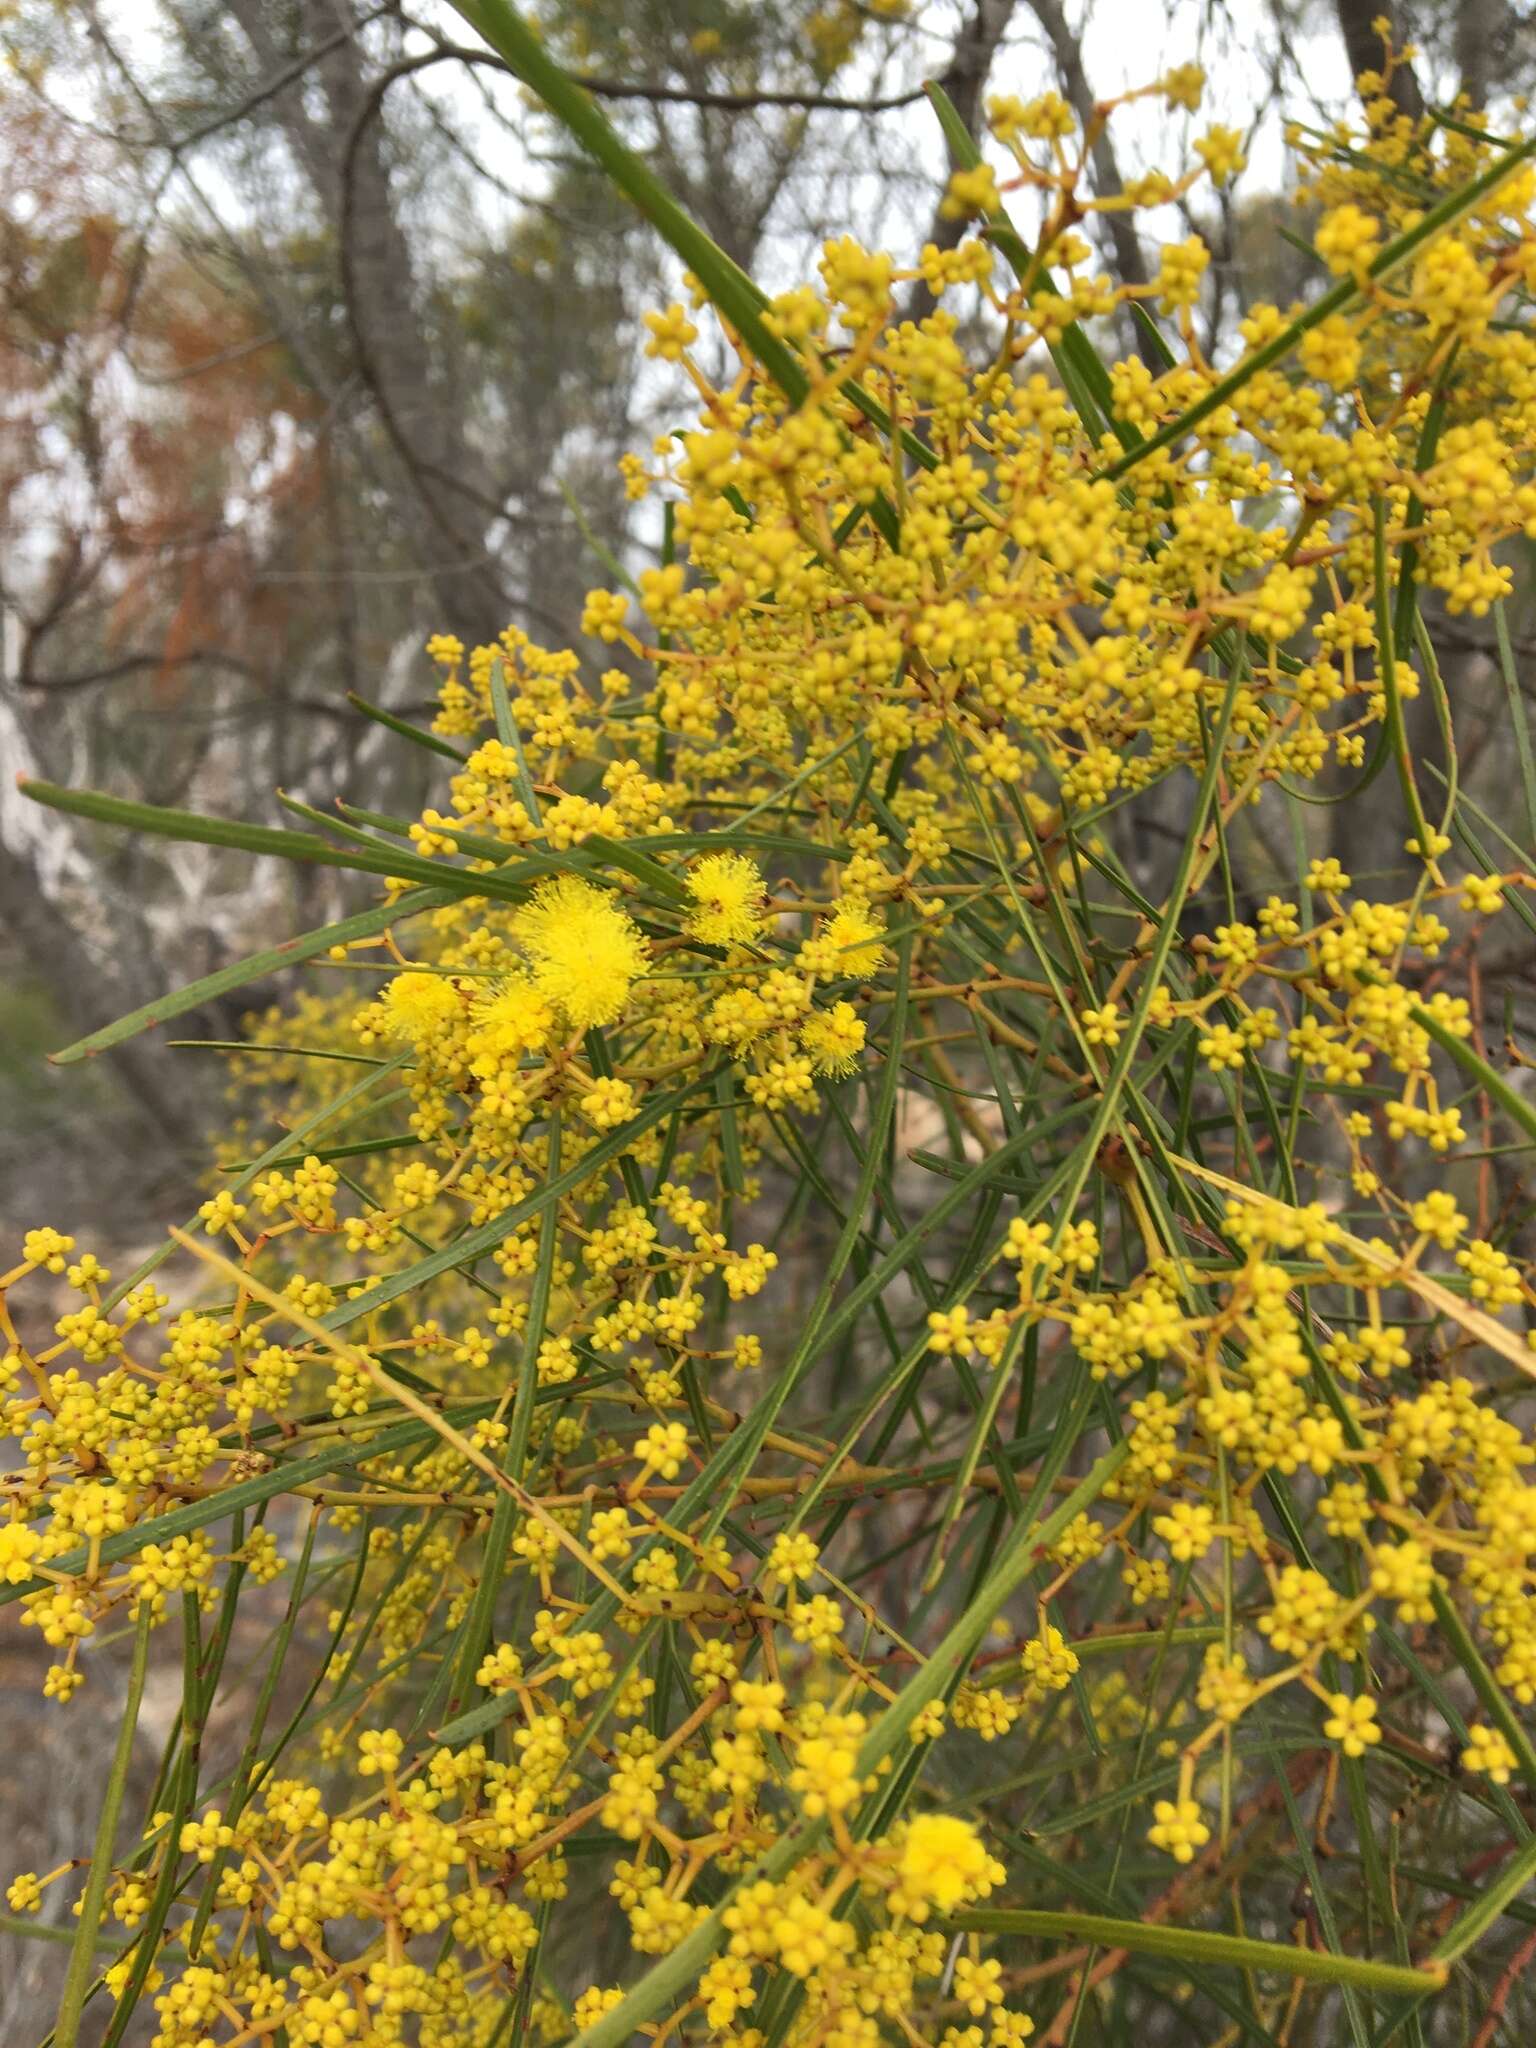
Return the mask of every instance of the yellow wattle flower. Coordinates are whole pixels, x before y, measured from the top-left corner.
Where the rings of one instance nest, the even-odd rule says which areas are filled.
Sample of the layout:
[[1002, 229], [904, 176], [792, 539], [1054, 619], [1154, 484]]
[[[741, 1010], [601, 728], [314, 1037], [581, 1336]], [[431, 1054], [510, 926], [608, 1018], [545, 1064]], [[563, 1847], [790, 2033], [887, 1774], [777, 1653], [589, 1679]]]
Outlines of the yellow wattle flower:
[[513, 936], [526, 958], [533, 987], [577, 1031], [612, 1024], [622, 1014], [634, 983], [647, 971], [648, 959], [643, 934], [609, 893], [568, 874], [541, 884], [530, 901], [513, 919]]

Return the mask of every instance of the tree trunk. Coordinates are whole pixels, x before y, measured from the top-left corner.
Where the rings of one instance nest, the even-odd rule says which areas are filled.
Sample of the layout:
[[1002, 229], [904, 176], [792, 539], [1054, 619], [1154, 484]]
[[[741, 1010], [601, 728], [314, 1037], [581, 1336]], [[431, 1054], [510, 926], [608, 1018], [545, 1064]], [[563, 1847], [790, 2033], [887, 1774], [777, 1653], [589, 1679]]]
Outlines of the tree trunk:
[[[107, 1024], [142, 999], [126, 989], [75, 929], [64, 910], [45, 895], [30, 861], [0, 840], [0, 925], [40, 979], [71, 1032], [81, 1037]], [[130, 1040], [102, 1056], [122, 1087], [127, 1111], [147, 1151], [144, 1156], [155, 1180], [172, 1180], [185, 1169], [202, 1142], [201, 1088], [189, 1089], [183, 1072], [171, 1073], [171, 1059], [149, 1036]]]
[[[1385, 17], [1390, 25], [1390, 39], [1396, 49], [1405, 39], [1386, 0], [1336, 0], [1336, 12], [1352, 75], [1358, 78], [1362, 72], [1383, 70], [1386, 50], [1374, 23]], [[1389, 88], [1391, 97], [1400, 112], [1416, 119], [1423, 114], [1424, 104], [1416, 76], [1411, 66], [1400, 62], [1394, 66]]]
[[[939, 81], [970, 134], [977, 134], [982, 108], [982, 98], [996, 54], [1014, 12], [1016, 0], [976, 0], [974, 11], [957, 38], [949, 64]], [[956, 247], [966, 230], [966, 223], [936, 212], [927, 239], [941, 249]], [[937, 303], [925, 281], [919, 279], [913, 288], [906, 317], [918, 322], [932, 314]]]
[[1459, 88], [1473, 110], [1485, 109], [1494, 74], [1513, 25], [1508, 0], [1458, 0], [1455, 23], [1454, 50], [1459, 76]]
[[[314, 193], [341, 256], [360, 375], [372, 392], [396, 457], [387, 482], [405, 528], [427, 528], [426, 553], [444, 564], [431, 578], [441, 623], [471, 639], [490, 642], [507, 622], [509, 601], [486, 551], [487, 514], [476, 498], [485, 481], [468, 447], [452, 390], [433, 359], [422, 317], [422, 290], [409, 238], [400, 219], [390, 179], [386, 132], [355, 37], [327, 49], [312, 69], [324, 99], [323, 114], [314, 115], [299, 84], [273, 100], [291, 150]], [[287, 54], [277, 43], [269, 0], [231, 0], [231, 9], [264, 71], [278, 71]], [[347, 0], [299, 0], [302, 39], [318, 46], [351, 10]]]

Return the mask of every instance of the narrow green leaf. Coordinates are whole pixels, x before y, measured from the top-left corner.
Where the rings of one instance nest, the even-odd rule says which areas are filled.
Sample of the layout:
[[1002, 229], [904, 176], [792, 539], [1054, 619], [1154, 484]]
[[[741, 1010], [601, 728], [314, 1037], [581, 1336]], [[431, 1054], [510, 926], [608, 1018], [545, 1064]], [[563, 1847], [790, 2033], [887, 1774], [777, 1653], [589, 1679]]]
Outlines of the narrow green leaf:
[[[1014, 1533], [1005, 1556], [972, 1604], [868, 1734], [859, 1756], [860, 1775], [872, 1772], [895, 1747], [924, 1705], [939, 1695], [968, 1660], [992, 1616], [1034, 1563], [1036, 1557], [1098, 1493], [1123, 1463], [1127, 1450], [1122, 1444], [1100, 1461], [1048, 1518], [1037, 1525], [1026, 1523]], [[579, 2036], [579, 2048], [618, 2048], [693, 1982], [719, 1947], [726, 1932], [723, 1915], [734, 1891], [675, 1948], [660, 1960], [619, 2002]], [[800, 1822], [739, 1881], [735, 1890], [762, 1880], [774, 1881], [786, 1875], [819, 1840], [826, 1821]]]
[[[1136, 427], [1114, 415], [1109, 375], [1080, 323], [1074, 320], [1063, 329], [1061, 342], [1049, 344], [1051, 358], [1088, 431], [1097, 439], [1108, 429], [1125, 448], [1136, 447], [1142, 438]], [[1017, 280], [1047, 291], [1057, 290], [1053, 276], [1028, 247], [1001, 204], [985, 215], [990, 238], [1007, 260]], [[925, 86], [956, 164], [973, 169], [984, 161], [975, 140], [941, 85], [931, 82]], [[1159, 348], [1166, 348], [1158, 336]]]
[[409, 1267], [376, 1282], [371, 1288], [332, 1309], [321, 1320], [328, 1329], [340, 1330], [422, 1286], [444, 1272], [467, 1264], [500, 1244], [521, 1223], [551, 1205], [584, 1180], [598, 1172], [621, 1152], [631, 1148], [636, 1137], [713, 1083], [711, 1077], [671, 1091], [655, 1093], [635, 1116], [609, 1133], [565, 1171], [481, 1225]]
[[581, 143], [697, 277], [706, 294], [748, 342], [761, 363], [793, 403], [804, 399], [810, 382], [802, 360], [762, 323], [767, 298], [744, 271], [694, 222], [638, 156], [627, 147], [590, 96], [551, 56], [546, 46], [508, 0], [452, 0], [457, 10]]
[[54, 2048], [77, 2048], [81, 2016], [95, 1970], [94, 1955], [100, 1932], [118, 1825], [131, 1763], [147, 1669], [151, 1611], [147, 1604], [139, 1610], [132, 1655], [115, 1748], [105, 1787], [54, 2035]]
[[[538, 1356], [545, 1330], [560, 1231], [559, 1202], [553, 1202], [543, 1211], [534, 1281], [530, 1296], [510, 1425], [500, 1469], [525, 1486], [525, 1468], [538, 1388]], [[480, 1577], [464, 1628], [450, 1710], [472, 1693], [476, 1673], [490, 1639], [496, 1603], [518, 1507], [513, 1494], [498, 1490], [483, 1548]], [[549, 1179], [558, 1178], [560, 1165], [560, 1121], [554, 1117], [549, 1131]]]
[[1214, 1963], [1275, 1973], [1305, 1980], [1421, 1997], [1442, 1989], [1447, 1978], [1444, 1969], [1406, 1967], [1246, 1937], [1064, 1910], [979, 1909], [954, 1916], [948, 1924], [958, 1931], [1080, 1941], [1183, 1961]]
[[353, 692], [347, 692], [347, 701], [363, 715], [398, 735], [425, 749], [462, 764], [469, 758], [466, 753], [440, 736], [418, 727]]
[[1534, 757], [1525, 698], [1520, 686], [1509, 628], [1505, 601], [1500, 599], [1493, 606], [1500, 669], [1505, 688], [1510, 723], [1520, 769], [1529, 852], [1536, 857], [1536, 761]]
[[[1364, 287], [1350, 275], [1340, 279], [1267, 342], [1247, 354], [1190, 407], [1108, 467], [1102, 474], [1116, 481], [1143, 459], [1176, 444], [1218, 409], [1230, 402], [1254, 376], [1287, 357], [1306, 334], [1334, 315], [1348, 309], [1364, 296]], [[1535, 134], [1502, 155], [1478, 177], [1458, 187], [1380, 250], [1367, 269], [1368, 280], [1379, 283], [1394, 274], [1431, 240], [1471, 212], [1536, 153]]]
[[[300, 1458], [277, 1462], [266, 1472], [236, 1482], [209, 1497], [190, 1502], [102, 1539], [98, 1561], [106, 1567], [125, 1562], [151, 1543], [162, 1545], [271, 1499], [349, 1469], [366, 1460], [404, 1450], [433, 1436], [430, 1424], [414, 1419], [394, 1424], [371, 1436], [360, 1436]], [[83, 1546], [48, 1560], [49, 1572], [62, 1577], [82, 1576], [89, 1566], [89, 1548]], [[462, 1430], [493, 1410], [496, 1404], [492, 1399], [445, 1412], [445, 1419]], [[52, 1579], [34, 1579], [17, 1584], [0, 1582], [0, 1605], [49, 1589]]]
[[1414, 1003], [1409, 1007], [1412, 1018], [1452, 1059], [1459, 1067], [1503, 1109], [1528, 1137], [1536, 1140], [1536, 1112], [1515, 1089], [1480, 1056], [1466, 1039], [1459, 1037], [1422, 1004]]
[[326, 925], [247, 956], [148, 1003], [49, 1056], [53, 1064], [66, 1065], [94, 1055], [162, 1023], [256, 981], [358, 939], [372, 937], [402, 921], [452, 900], [451, 892], [419, 888], [397, 898], [395, 902]]
[[508, 693], [504, 661], [497, 655], [490, 664], [489, 685], [494, 720], [497, 736], [503, 747], [512, 753], [515, 763], [515, 787], [527, 817], [536, 825], [540, 822], [541, 812]]
[[461, 898], [496, 898], [520, 903], [527, 895], [527, 880], [541, 871], [538, 863], [480, 873], [425, 859], [404, 849], [371, 849], [366, 845], [337, 846], [315, 835], [221, 819], [117, 798], [100, 792], [70, 790], [39, 781], [23, 781], [19, 786], [24, 795], [53, 809], [149, 836], [220, 846], [305, 864], [323, 865], [426, 884]]
[[1520, 1849], [1490, 1886], [1457, 1920], [1432, 1952], [1432, 1959], [1444, 1965], [1454, 1962], [1476, 1943], [1521, 1891], [1536, 1878], [1536, 1836]]

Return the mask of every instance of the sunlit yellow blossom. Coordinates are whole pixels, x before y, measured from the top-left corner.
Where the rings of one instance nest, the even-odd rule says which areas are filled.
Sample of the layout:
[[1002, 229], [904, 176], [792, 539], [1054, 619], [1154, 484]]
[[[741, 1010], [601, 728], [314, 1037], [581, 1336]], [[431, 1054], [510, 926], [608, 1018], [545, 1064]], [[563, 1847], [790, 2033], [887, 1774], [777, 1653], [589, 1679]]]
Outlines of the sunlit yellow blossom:
[[684, 880], [696, 906], [684, 924], [690, 935], [707, 943], [724, 946], [749, 944], [758, 934], [761, 921], [760, 912], [765, 892], [762, 876], [755, 862], [740, 853], [709, 855], [687, 870]]
[[611, 1024], [622, 1014], [633, 983], [646, 972], [647, 960], [643, 938], [633, 922], [608, 893], [569, 875], [562, 875], [540, 885], [528, 905], [513, 920], [513, 932], [528, 961], [533, 987], [576, 1030]]

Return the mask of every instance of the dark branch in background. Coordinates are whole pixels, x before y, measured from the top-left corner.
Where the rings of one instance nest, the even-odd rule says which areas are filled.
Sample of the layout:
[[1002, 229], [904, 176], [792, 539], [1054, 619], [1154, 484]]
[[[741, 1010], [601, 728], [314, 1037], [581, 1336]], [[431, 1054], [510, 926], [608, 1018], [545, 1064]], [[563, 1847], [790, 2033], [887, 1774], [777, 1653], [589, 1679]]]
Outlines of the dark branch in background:
[[169, 672], [176, 669], [201, 665], [224, 668], [248, 680], [264, 683], [266, 678], [253, 665], [214, 649], [192, 649], [171, 657], [154, 651], [135, 652], [88, 670], [57, 676], [33, 674], [26, 662], [16, 682], [19, 688], [42, 693], [65, 693], [114, 681], [136, 674]]
[[1509, 62], [1520, 24], [1507, 0], [1458, 0], [1455, 16], [1453, 43], [1461, 90], [1474, 110], [1484, 109], [1496, 76]]
[[359, 16], [270, 75], [237, 105], [220, 113], [166, 145], [174, 158], [226, 128], [234, 125], [299, 81], [317, 63], [375, 21], [399, 11], [398, 0], [384, 0], [381, 4]]
[[274, 346], [282, 345], [284, 337], [276, 333], [270, 333], [231, 345], [173, 372], [155, 372], [136, 364], [124, 345], [125, 357], [136, 379], [149, 388], [167, 389], [189, 381]]
[[[1084, 66], [1080, 39], [1070, 29], [1060, 0], [1027, 0], [1049, 42], [1065, 96], [1089, 140], [1094, 195], [1103, 200], [1121, 193], [1123, 182], [1107, 121], [1099, 112]], [[1100, 215], [1110, 237], [1119, 282], [1130, 287], [1148, 284], [1149, 274], [1132, 213], [1126, 209]], [[1155, 351], [1127, 309], [1125, 316], [1134, 346], [1153, 369], [1160, 367]]]
[[626, 83], [602, 78], [581, 76], [578, 81], [596, 97], [618, 100], [642, 100], [657, 103], [678, 103], [731, 111], [749, 111], [758, 107], [777, 107], [795, 110], [880, 113], [903, 108], [925, 98], [921, 87], [897, 95], [863, 98], [775, 90], [730, 92], [642, 83]]
[[[456, 526], [443, 515], [440, 493], [447, 491], [494, 517], [505, 517], [507, 508], [458, 472], [425, 456], [414, 444], [401, 422], [360, 307], [355, 242], [359, 162], [364, 143], [392, 85], [447, 61], [512, 76], [504, 62], [488, 50], [442, 42], [434, 49], [398, 60], [371, 83], [354, 116], [341, 161], [338, 247], [348, 328], [359, 372], [373, 399], [396, 452], [411, 475], [428, 511], [450, 542], [459, 538]], [[756, 104], [837, 110], [877, 111], [921, 99], [920, 91], [887, 100], [857, 100], [789, 94], [715, 94], [587, 80], [588, 88], [618, 97], [688, 103], [740, 111]], [[536, 613], [538, 607], [525, 597], [525, 606]]]
[[[272, 332], [291, 353], [303, 377], [317, 392], [325, 389], [325, 379], [298, 329], [284, 321], [260, 274], [243, 261], [243, 251], [184, 159], [176, 154], [176, 143], [160, 116], [159, 110], [110, 36], [94, 4], [84, 9], [92, 36], [150, 124], [157, 146], [167, 153], [166, 170], [154, 187], [152, 206], [157, 204], [174, 174], [180, 176], [211, 229], [242, 270], [268, 319]], [[147, 228], [135, 249], [132, 294], [134, 298], [147, 265], [149, 237]], [[128, 316], [126, 308], [119, 321], [119, 332], [126, 335]]]
[[[113, 1020], [131, 998], [113, 954], [103, 955], [80, 936], [67, 912], [45, 894], [31, 862], [0, 841], [0, 916], [9, 937], [46, 983], [70, 1031], [83, 1034]], [[151, 1149], [137, 1162], [142, 1170], [146, 1158], [155, 1162], [154, 1172], [173, 1182], [200, 1143], [202, 1132], [196, 1102], [184, 1075], [169, 1073], [152, 1040], [137, 1040], [114, 1047], [104, 1058], [122, 1085], [122, 1112]], [[143, 933], [118, 930], [119, 946], [143, 952]], [[109, 913], [120, 922], [126, 906], [109, 898]]]
[[[1016, 0], [976, 0], [974, 11], [957, 38], [950, 63], [939, 81], [968, 131], [974, 136], [978, 133], [984, 91], [997, 52], [1014, 12]], [[937, 210], [926, 239], [941, 249], [956, 247], [966, 232], [966, 221], [948, 219]], [[923, 279], [917, 280], [907, 307], [907, 317], [917, 322], [931, 315], [937, 302]]]
[[[347, 321], [360, 377], [377, 408], [388, 439], [431, 520], [452, 548], [471, 556], [460, 518], [449, 507], [456, 502], [497, 518], [507, 510], [474, 483], [459, 460], [436, 460], [407, 428], [395, 398], [396, 379], [386, 371], [377, 337], [378, 322], [365, 314], [358, 242], [363, 155], [390, 84], [446, 60], [505, 74], [508, 68], [488, 50], [441, 43], [432, 51], [398, 61], [370, 84], [352, 114], [336, 178], [337, 240]], [[361, 82], [353, 68], [341, 79], [330, 60], [355, 43], [361, 29], [386, 15], [400, 15], [398, 0], [387, 0], [283, 64], [270, 64], [272, 42], [259, 8], [238, 5], [233, 9], [258, 55], [270, 58], [267, 74], [237, 105], [176, 138], [160, 130], [157, 140], [173, 168], [195, 146], [291, 91], [310, 71], [319, 70], [333, 109]], [[911, 105], [922, 97], [920, 90], [885, 96], [860, 97], [787, 91], [730, 92], [594, 77], [583, 82], [597, 96], [741, 112], [760, 107], [875, 114]], [[304, 111], [295, 104], [284, 117], [323, 199], [326, 180], [321, 141]], [[965, 96], [964, 62], [950, 68], [958, 92]], [[381, 160], [366, 167], [372, 183], [385, 175]], [[984, 66], [968, 96], [974, 105], [984, 73]], [[390, 320], [386, 331], [398, 341], [398, 325]], [[984, 0], [983, 13], [996, 8], [996, 0]]]
[[565, 230], [575, 225], [542, 196], [519, 189], [487, 162], [483, 152], [472, 147], [460, 130], [460, 124], [449, 118], [432, 94], [417, 88], [416, 103], [438, 139], [488, 190], [493, 191], [509, 205], [545, 219]]
[[[921, 87], [893, 95], [863, 97], [788, 90], [729, 91], [669, 85], [657, 82], [629, 82], [598, 76], [580, 76], [580, 83], [596, 98], [694, 105], [729, 111], [748, 111], [760, 107], [870, 114], [894, 111], [921, 101], [924, 95]], [[236, 106], [212, 117], [167, 145], [175, 157], [237, 123], [299, 81], [315, 65], [377, 20], [400, 12], [398, 0], [386, 0], [271, 74]], [[511, 75], [509, 68], [490, 52], [440, 45], [442, 51]]]
[[[1107, 121], [1100, 114], [1084, 68], [1080, 41], [1071, 30], [1059, 0], [1027, 0], [1049, 42], [1065, 96], [1090, 140], [1089, 146], [1095, 196], [1103, 200], [1119, 194], [1124, 187]], [[1119, 210], [1102, 216], [1113, 243], [1119, 280], [1128, 286], [1148, 283], [1149, 274], [1131, 213]]]
[[[509, 68], [490, 52], [448, 44], [397, 62], [372, 83], [355, 114], [341, 160], [338, 245], [344, 307], [359, 375], [372, 396], [389, 438], [440, 532], [453, 546], [462, 547], [463, 537], [456, 523], [445, 513], [439, 493], [447, 490], [492, 518], [508, 517], [508, 508], [451, 467], [421, 453], [404, 429], [361, 313], [354, 232], [360, 154], [371, 124], [377, 120], [390, 86], [440, 62], [455, 61], [505, 72]], [[525, 592], [519, 600], [526, 613], [560, 633], [566, 629]], [[471, 574], [478, 565], [466, 555], [448, 573]], [[480, 563], [492, 559], [481, 553]], [[494, 638], [494, 628], [484, 636]]]
[[360, 154], [372, 124], [379, 118], [390, 87], [440, 63], [454, 61], [512, 75], [503, 61], [488, 51], [448, 44], [395, 62], [372, 83], [356, 112], [346, 139], [340, 167], [339, 252], [345, 309], [358, 368], [375, 401], [394, 446], [411, 473], [429, 509], [433, 504], [433, 489], [426, 479], [446, 485], [494, 516], [502, 516], [505, 507], [460, 476], [448, 472], [419, 454], [404, 432], [379, 371], [377, 359], [360, 314], [354, 230], [358, 203], [358, 168]]
[[[1386, 54], [1382, 38], [1373, 24], [1385, 16], [1394, 49], [1405, 39], [1388, 0], [1336, 0], [1336, 12], [1352, 75], [1357, 79], [1362, 72], [1383, 70]], [[1410, 64], [1400, 62], [1394, 65], [1389, 88], [1391, 98], [1400, 112], [1416, 120], [1424, 113], [1424, 102], [1417, 78]]]
[[[484, 553], [484, 530], [457, 495], [423, 469], [422, 457], [453, 477], [472, 477], [476, 467], [455, 393], [448, 389], [423, 322], [417, 265], [392, 198], [388, 153], [368, 117], [372, 89], [367, 82], [356, 35], [332, 42], [311, 68], [322, 99], [307, 98], [291, 83], [272, 95], [290, 149], [306, 175], [338, 248], [359, 377], [379, 406], [391, 453], [387, 486], [406, 533], [427, 518], [455, 557], [479, 563]], [[509, 598], [494, 568], [476, 568], [436, 595], [477, 640], [491, 640], [505, 622]], [[265, 72], [274, 78], [281, 69], [273, 9], [262, 0], [230, 0], [230, 12]]]

